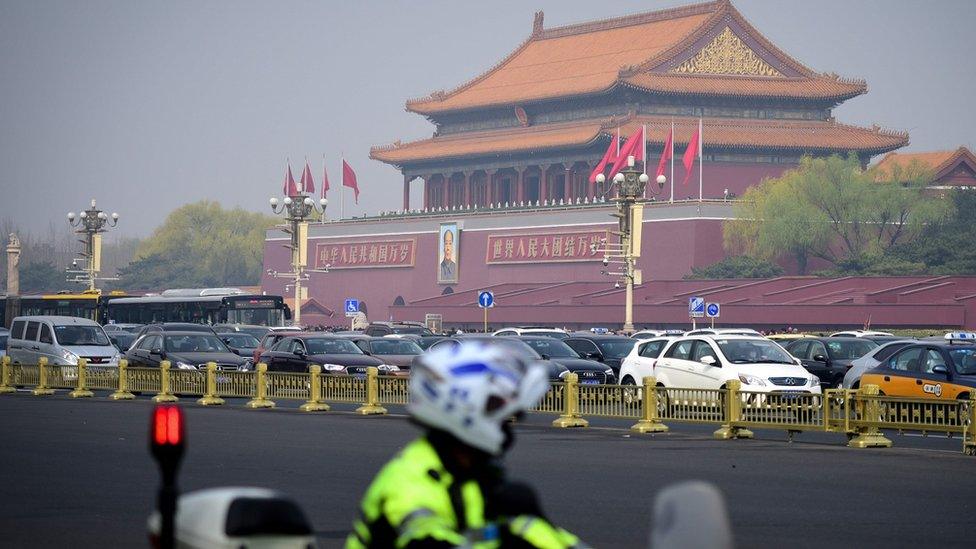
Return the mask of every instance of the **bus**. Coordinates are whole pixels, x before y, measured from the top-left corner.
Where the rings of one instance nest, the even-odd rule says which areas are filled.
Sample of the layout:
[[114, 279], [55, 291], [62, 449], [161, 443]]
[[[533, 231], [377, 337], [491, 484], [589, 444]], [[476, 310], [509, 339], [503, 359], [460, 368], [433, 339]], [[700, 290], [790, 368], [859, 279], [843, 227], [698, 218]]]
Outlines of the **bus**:
[[186, 322], [202, 324], [244, 324], [274, 327], [284, 326], [286, 321], [291, 319], [291, 311], [281, 296], [250, 294], [236, 288], [212, 288], [208, 289], [181, 289], [167, 290], [158, 295], [112, 299], [107, 306], [107, 322], [142, 324], [158, 322]]
[[0, 325], [7, 327], [14, 317], [24, 315], [51, 315], [87, 318], [103, 324], [106, 320], [107, 305], [111, 300], [128, 296], [124, 292], [114, 291], [105, 294], [87, 291], [79, 293], [63, 293], [16, 296], [0, 296]]

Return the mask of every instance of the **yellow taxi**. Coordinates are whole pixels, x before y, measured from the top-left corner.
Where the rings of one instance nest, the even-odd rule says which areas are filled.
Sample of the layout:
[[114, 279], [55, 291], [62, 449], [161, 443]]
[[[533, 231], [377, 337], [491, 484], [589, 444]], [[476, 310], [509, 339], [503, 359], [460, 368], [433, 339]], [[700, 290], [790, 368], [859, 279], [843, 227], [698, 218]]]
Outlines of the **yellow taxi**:
[[918, 398], [927, 398], [948, 400], [969, 399], [976, 388], [976, 333], [951, 333], [946, 335], [944, 342], [920, 342], [905, 347], [873, 369], [862, 375], [861, 386], [870, 384], [878, 385], [882, 395]]

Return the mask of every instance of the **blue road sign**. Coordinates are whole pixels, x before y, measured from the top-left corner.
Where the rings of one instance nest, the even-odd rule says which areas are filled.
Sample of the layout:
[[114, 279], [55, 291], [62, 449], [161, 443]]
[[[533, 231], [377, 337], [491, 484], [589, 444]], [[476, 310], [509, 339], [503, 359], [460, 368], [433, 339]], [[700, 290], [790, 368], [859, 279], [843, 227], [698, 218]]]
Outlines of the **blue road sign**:
[[720, 304], [716, 303], [708, 303], [706, 307], [706, 315], [711, 318], [716, 318], [720, 316]]
[[493, 307], [494, 303], [494, 294], [490, 291], [480, 291], [478, 298], [478, 304], [480, 308], [489, 308]]
[[705, 303], [704, 298], [700, 297], [690, 297], [689, 300], [689, 317], [703, 317], [705, 313]]
[[346, 299], [344, 308], [346, 316], [355, 316], [359, 313], [360, 309], [360, 303], [358, 299]]

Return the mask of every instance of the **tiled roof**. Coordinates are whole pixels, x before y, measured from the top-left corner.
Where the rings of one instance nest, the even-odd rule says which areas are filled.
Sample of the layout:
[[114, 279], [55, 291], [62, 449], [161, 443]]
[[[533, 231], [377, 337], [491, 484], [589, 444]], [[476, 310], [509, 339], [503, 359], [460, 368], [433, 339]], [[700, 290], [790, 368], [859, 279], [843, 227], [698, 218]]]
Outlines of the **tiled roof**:
[[[904, 146], [908, 141], [908, 135], [874, 128], [869, 129], [826, 121], [730, 119], [705, 119], [703, 126], [705, 152], [712, 146], [727, 149], [767, 149], [809, 152], [820, 151], [835, 152], [854, 151], [877, 154]], [[490, 131], [443, 136], [371, 150], [370, 158], [397, 165], [424, 160], [511, 153], [522, 151], [586, 146], [600, 137], [611, 138], [616, 134], [617, 123], [609, 122], [602, 123], [588, 122]], [[649, 145], [659, 147], [663, 145], [672, 122], [671, 117], [631, 116], [620, 124], [622, 137], [628, 136], [642, 124], [647, 125]], [[687, 143], [698, 125], [698, 118], [674, 118], [676, 148]]]
[[[408, 101], [406, 109], [423, 114], [430, 114], [503, 105], [515, 105], [554, 98], [605, 92], [618, 85], [629, 85], [652, 92], [679, 94], [751, 95], [768, 97], [811, 98], [839, 101], [866, 92], [864, 82], [840, 80], [835, 76], [817, 74], [779, 50], [754, 29], [735, 9], [728, 0], [717, 1], [550, 29], [542, 29], [541, 12], [532, 35], [507, 57], [483, 74], [449, 92], [435, 92], [427, 97]], [[717, 28], [723, 28], [732, 21], [752, 38], [757, 46], [776, 58], [791, 73], [791, 77], [738, 77], [723, 75], [671, 76], [656, 70], [677, 56], [696, 47], [696, 41]]]
[[874, 167], [880, 172], [886, 173], [896, 166], [901, 169], [909, 167], [912, 163], [916, 161], [930, 169], [937, 172], [956, 160], [961, 155], [967, 155], [971, 158], [974, 158], [973, 153], [964, 146], [954, 150], [912, 153], [906, 153], [892, 152], [884, 156]]

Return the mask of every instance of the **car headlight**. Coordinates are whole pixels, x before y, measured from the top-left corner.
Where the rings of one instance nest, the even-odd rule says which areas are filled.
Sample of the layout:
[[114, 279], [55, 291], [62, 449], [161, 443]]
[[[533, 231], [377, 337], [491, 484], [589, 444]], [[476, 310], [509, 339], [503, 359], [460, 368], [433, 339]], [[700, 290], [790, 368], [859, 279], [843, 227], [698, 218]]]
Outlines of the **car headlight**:
[[609, 368], [604, 371], [604, 373], [605, 375], [610, 376], [614, 375], [612, 369]]
[[66, 349], [62, 349], [60, 357], [70, 364], [77, 364], [78, 360], [78, 355]]
[[560, 379], [564, 379], [570, 372], [569, 370], [565, 370], [561, 372], [560, 372], [558, 376]]
[[176, 361], [176, 365], [178, 369], [187, 370], [197, 370], [196, 366], [180, 361]]
[[818, 377], [814, 376], [812, 377], [811, 377], [809, 381], [811, 387], [819, 386], [820, 384], [820, 380]]
[[117, 353], [109, 360], [109, 364], [113, 365], [117, 365], [118, 363], [123, 357], [122, 355]]
[[254, 368], [253, 362], [250, 358], [241, 363], [238, 367], [238, 371], [252, 371]]
[[345, 367], [340, 365], [334, 364], [322, 364], [322, 371], [335, 372], [341, 372], [345, 371]]
[[745, 374], [741, 374], [738, 376], [741, 383], [748, 385], [765, 386], [766, 384], [764, 380], [756, 376]]
[[397, 372], [401, 370], [398, 366], [389, 364], [383, 364], [379, 366], [378, 365], [378, 370], [382, 371], [393, 372]]

